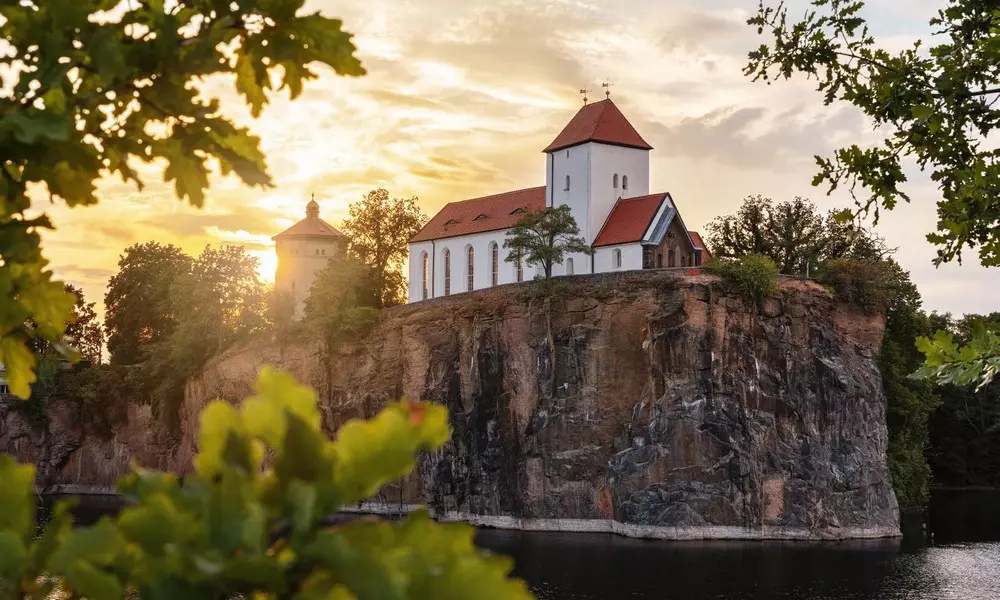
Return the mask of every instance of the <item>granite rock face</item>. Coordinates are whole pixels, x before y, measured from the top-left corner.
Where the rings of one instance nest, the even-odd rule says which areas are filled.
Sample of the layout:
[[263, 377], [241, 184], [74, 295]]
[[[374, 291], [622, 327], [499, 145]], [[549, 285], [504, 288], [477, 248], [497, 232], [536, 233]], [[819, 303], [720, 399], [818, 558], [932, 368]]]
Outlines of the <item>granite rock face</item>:
[[[876, 362], [883, 329], [882, 317], [838, 304], [816, 284], [782, 280], [778, 293], [755, 307], [728, 293], [713, 277], [664, 271], [568, 278], [570, 289], [562, 299], [527, 300], [524, 286], [507, 286], [388, 310], [367, 339], [328, 352], [313, 344], [296, 349], [249, 348], [219, 358], [188, 386], [178, 441], [158, 457], [156, 466], [186, 473], [193, 455], [196, 412], [218, 395], [234, 401], [248, 394], [257, 367], [267, 361], [287, 369], [319, 390], [325, 427], [333, 433], [348, 418], [373, 416], [387, 402], [404, 396], [442, 403], [449, 408], [454, 434], [446, 448], [422, 458], [414, 475], [381, 491], [365, 508], [382, 512], [425, 503], [440, 517], [503, 527], [601, 531], [660, 538], [841, 538], [898, 536], [898, 511], [886, 463], [885, 398]], [[55, 473], [57, 482], [87, 485], [88, 467]]]

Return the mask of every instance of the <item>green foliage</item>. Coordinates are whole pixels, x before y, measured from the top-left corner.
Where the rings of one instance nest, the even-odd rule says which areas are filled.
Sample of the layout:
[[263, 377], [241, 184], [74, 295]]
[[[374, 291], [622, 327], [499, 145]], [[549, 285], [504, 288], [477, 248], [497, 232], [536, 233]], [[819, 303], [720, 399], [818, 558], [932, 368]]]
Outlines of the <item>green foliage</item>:
[[327, 527], [322, 520], [344, 506], [367, 498], [382, 486], [414, 469], [416, 453], [437, 449], [449, 439], [447, 412], [442, 406], [404, 401], [389, 405], [374, 420], [346, 422], [333, 442], [323, 435], [314, 391], [296, 384], [289, 376], [264, 367], [258, 376], [255, 395], [236, 407], [219, 400], [209, 404], [201, 414], [196, 470], [180, 484], [174, 475], [136, 468], [117, 485], [130, 503], [114, 518], [106, 517], [93, 526], [73, 528], [66, 501], [59, 503], [39, 539], [32, 539], [34, 510], [33, 467], [18, 465], [6, 454], [0, 459], [0, 598], [45, 598], [54, 590], [93, 600], [117, 600], [127, 593], [135, 598], [339, 598], [451, 598], [530, 599], [525, 583], [508, 578], [512, 561], [475, 549], [469, 525], [433, 523], [424, 509], [399, 522], [355, 522]]
[[507, 233], [504, 246], [509, 252], [505, 261], [515, 263], [523, 258], [527, 265], [541, 265], [545, 279], [550, 278], [553, 265], [562, 263], [566, 254], [577, 253], [591, 255], [595, 252], [579, 235], [579, 230], [568, 205], [561, 205], [554, 208], [549, 207], [538, 211], [527, 212]]
[[610, 283], [605, 282], [598, 286], [594, 293], [594, 297], [601, 300], [611, 298], [614, 294], [614, 288]]
[[790, 20], [784, 2], [773, 8], [761, 2], [758, 13], [747, 22], [769, 39], [750, 55], [744, 72], [755, 80], [787, 79], [797, 72], [816, 78], [826, 105], [840, 100], [861, 109], [875, 126], [888, 133], [883, 145], [864, 149], [857, 144], [838, 150], [832, 160], [816, 156], [819, 170], [812, 185], [828, 184], [830, 192], [847, 184], [853, 196], [858, 184], [870, 191], [864, 199], [855, 197], [860, 212], [873, 212], [877, 222], [880, 207], [891, 211], [898, 199], [911, 200], [901, 187], [906, 181], [902, 166], [904, 157], [912, 157], [922, 169], [929, 169], [943, 196], [937, 204], [937, 229], [926, 237], [939, 248], [936, 263], [960, 260], [962, 249], [979, 247], [979, 258], [984, 265], [1000, 265], [1000, 156], [986, 140], [1000, 125], [1000, 108], [995, 105], [1000, 88], [1000, 30], [995, 3], [972, 0], [950, 0], [930, 23], [940, 43], [924, 51], [920, 39], [910, 48], [894, 53], [878, 47], [862, 15], [865, 2], [852, 0], [811, 0], [817, 10], [807, 11], [802, 21]]
[[706, 272], [720, 276], [725, 284], [733, 287], [740, 296], [747, 302], [758, 303], [768, 296], [774, 294], [777, 289], [777, 283], [779, 272], [777, 267], [772, 259], [760, 254], [749, 254], [737, 259], [720, 259], [715, 257], [702, 267]]
[[917, 347], [925, 356], [925, 364], [914, 373], [914, 377], [931, 379], [940, 385], [970, 386], [975, 384], [977, 393], [994, 381], [1000, 366], [1000, 334], [987, 328], [983, 321], [975, 321], [971, 329], [971, 339], [968, 344], [961, 346], [956, 342], [952, 333], [941, 329], [932, 337], [923, 336], [917, 339]]
[[385, 290], [380, 287], [378, 272], [375, 268], [346, 257], [338, 257], [329, 261], [324, 270], [317, 274], [306, 300], [304, 324], [307, 328], [321, 332], [325, 340], [331, 343], [360, 336], [366, 333], [377, 319], [381, 300], [380, 294]]
[[850, 220], [844, 221], [836, 211], [831, 211], [824, 217], [810, 200], [797, 197], [791, 201], [776, 203], [771, 199], [757, 195], [747, 197], [736, 214], [719, 216], [708, 225], [708, 241], [714, 256], [721, 258], [738, 258], [750, 254], [760, 254], [770, 257], [784, 274], [804, 275], [816, 269], [820, 262], [828, 259], [850, 257], [859, 258], [879, 257], [887, 253], [880, 238]]
[[847, 259], [834, 259], [823, 262], [817, 274], [817, 280], [829, 287], [841, 302], [857, 305], [872, 311], [881, 312], [885, 310], [894, 294], [893, 284], [894, 279], [890, 266], [895, 262]]
[[165, 162], [164, 178], [173, 185], [177, 196], [199, 206], [204, 202], [210, 163], [223, 175], [234, 173], [247, 185], [270, 186], [258, 138], [225, 118], [202, 81], [214, 75], [234, 76], [236, 88], [256, 116], [260, 114], [275, 80], [295, 98], [302, 92], [303, 81], [317, 77], [310, 64], [325, 64], [341, 75], [362, 75], [365, 71], [355, 57], [350, 35], [341, 29], [341, 21], [316, 14], [300, 14], [302, 0], [247, 0], [193, 3], [44, 0], [0, 3], [0, 34], [6, 45], [0, 61], [6, 93], [0, 100], [0, 297], [7, 299], [0, 307], [0, 361], [5, 364], [13, 393], [27, 398], [36, 360], [26, 345], [34, 338], [58, 345], [72, 316], [74, 298], [53, 278], [41, 251], [39, 230], [53, 227], [46, 215], [28, 217], [29, 189], [74, 206], [97, 203], [96, 180], [114, 173], [142, 188], [136, 162]]
[[126, 365], [139, 363], [147, 359], [154, 346], [168, 338], [176, 326], [176, 317], [172, 307], [170, 293], [173, 282], [191, 271], [193, 259], [179, 248], [171, 244], [164, 245], [155, 242], [133, 245], [125, 249], [118, 262], [119, 270], [109, 281], [105, 297], [105, 330], [108, 337], [109, 357], [112, 364]]
[[352, 203], [349, 207], [350, 217], [343, 222], [343, 229], [350, 239], [350, 254], [373, 269], [379, 292], [380, 308], [404, 303], [406, 296], [406, 281], [402, 272], [402, 267], [408, 256], [409, 241], [421, 228], [427, 219], [418, 206], [416, 197], [404, 199], [390, 198], [387, 190], [380, 188], [368, 192], [360, 201]]

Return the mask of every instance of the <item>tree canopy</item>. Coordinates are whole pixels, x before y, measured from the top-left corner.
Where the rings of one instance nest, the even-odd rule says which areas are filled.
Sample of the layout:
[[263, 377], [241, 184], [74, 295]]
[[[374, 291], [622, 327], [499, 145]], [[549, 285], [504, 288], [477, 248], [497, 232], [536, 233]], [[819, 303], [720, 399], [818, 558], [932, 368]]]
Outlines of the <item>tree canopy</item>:
[[379, 306], [385, 307], [403, 303], [406, 297], [406, 283], [402, 273], [402, 267], [408, 256], [409, 241], [420, 229], [427, 219], [418, 206], [416, 197], [403, 199], [391, 198], [387, 190], [380, 188], [368, 192], [363, 198], [349, 205], [349, 218], [344, 221], [343, 229], [350, 239], [349, 251], [355, 258], [372, 267], [379, 295]]
[[96, 180], [113, 174], [142, 188], [138, 162], [165, 164], [164, 179], [172, 184], [177, 197], [199, 207], [204, 201], [212, 164], [224, 175], [232, 173], [248, 185], [271, 185], [257, 136], [228, 120], [200, 82], [211, 76], [229, 76], [254, 117], [259, 116], [275, 84], [297, 98], [305, 81], [318, 75], [310, 65], [325, 64], [341, 75], [364, 75], [349, 33], [342, 30], [340, 20], [316, 14], [299, 14], [305, 0], [240, 0], [229, 2], [26, 0], [0, 5], [0, 34], [7, 44], [0, 62], [4, 92], [0, 96], [0, 295], [11, 300], [0, 307], [0, 358], [6, 365], [12, 391], [23, 398], [29, 395], [35, 361], [27, 345], [32, 337], [58, 342], [72, 318], [74, 299], [53, 276], [41, 248], [39, 230], [53, 227], [46, 215], [27, 217], [24, 211], [43, 194], [73, 206], [97, 203]]
[[336, 257], [328, 262], [327, 266], [317, 274], [305, 303], [305, 325], [319, 331], [328, 342], [337, 341], [365, 332], [376, 320], [384, 289], [380, 287], [376, 268], [347, 257]]
[[579, 234], [579, 229], [568, 205], [561, 205], [557, 207], [548, 207], [539, 211], [529, 211], [507, 232], [504, 246], [509, 252], [505, 262], [516, 262], [522, 259], [529, 265], [541, 265], [545, 279], [551, 278], [553, 265], [562, 263], [566, 254], [573, 253], [593, 254], [593, 250]]
[[[929, 22], [939, 43], [925, 49], [922, 40], [896, 53], [878, 46], [862, 14], [865, 2], [856, 0], [812, 0], [812, 9], [799, 21], [790, 18], [784, 2], [772, 7], [761, 1], [758, 13], [747, 21], [767, 40], [751, 53], [744, 72], [755, 80], [789, 79], [798, 72], [816, 79], [826, 105], [839, 101], [858, 107], [886, 136], [881, 145], [866, 148], [856, 144], [837, 150], [833, 158], [815, 157], [819, 168], [812, 185], [826, 184], [830, 192], [847, 185], [861, 213], [873, 213], [877, 224], [880, 209], [892, 210], [899, 199], [911, 201], [905, 190], [904, 160], [913, 160], [923, 170], [929, 170], [942, 195], [937, 203], [937, 228], [926, 236], [937, 248], [936, 264], [962, 259], [963, 249], [976, 249], [983, 266], [1000, 266], [1000, 153], [995, 144], [1000, 121], [1000, 10], [995, 3], [975, 0], [951, 0]], [[954, 344], [948, 332], [943, 331], [932, 337], [918, 338], [927, 363], [919, 375], [945, 382], [987, 385], [1000, 369], [1000, 337], [981, 330], [964, 348]], [[858, 186], [868, 191], [858, 197]]]

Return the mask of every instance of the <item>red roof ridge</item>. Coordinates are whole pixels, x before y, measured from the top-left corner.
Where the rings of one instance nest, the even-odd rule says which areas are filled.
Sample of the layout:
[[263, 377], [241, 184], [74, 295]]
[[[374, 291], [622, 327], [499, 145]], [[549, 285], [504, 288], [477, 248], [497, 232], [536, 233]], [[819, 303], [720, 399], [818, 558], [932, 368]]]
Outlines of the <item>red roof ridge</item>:
[[[545, 207], [545, 186], [536, 186], [463, 200], [450, 202], [443, 207], [410, 239], [410, 243], [441, 239], [511, 228], [522, 217], [518, 214], [510, 214], [519, 208], [526, 208], [530, 210], [539, 210]], [[485, 219], [476, 219], [481, 215], [487, 215]]]
[[[592, 247], [615, 245], [640, 241], [659, 211], [664, 199], [669, 193], [662, 192], [627, 198], [619, 198], [611, 210], [593, 242]], [[640, 207], [645, 214], [638, 215], [639, 220], [644, 222], [641, 231], [636, 229], [636, 222], [632, 219], [627, 219], [628, 223], [619, 223], [615, 211], [629, 203], [643, 202], [658, 198], [655, 205]], [[621, 229], [628, 224], [630, 231], [625, 232], [614, 231], [615, 235], [610, 234], [609, 226]], [[608, 232], [610, 240], [602, 240], [602, 237]]]
[[272, 240], [282, 237], [310, 236], [315, 237], [327, 237], [346, 238], [347, 236], [336, 228], [317, 216], [309, 216], [297, 222], [288, 228], [272, 237]]
[[544, 189], [547, 187], [543, 185], [544, 186], [533, 186], [504, 192], [500, 192], [483, 196], [448, 202], [445, 206], [467, 203], [468, 202], [478, 201], [504, 195], [520, 193], [538, 189]]

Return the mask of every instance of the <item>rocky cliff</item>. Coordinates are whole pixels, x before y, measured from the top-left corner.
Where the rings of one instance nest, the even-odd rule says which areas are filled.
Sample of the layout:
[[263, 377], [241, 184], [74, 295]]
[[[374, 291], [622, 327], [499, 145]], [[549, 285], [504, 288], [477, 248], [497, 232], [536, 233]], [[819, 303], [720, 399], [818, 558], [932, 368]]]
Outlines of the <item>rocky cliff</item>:
[[[753, 307], [729, 293], [713, 277], [672, 272], [569, 278], [570, 288], [561, 299], [527, 299], [524, 286], [508, 286], [391, 309], [366, 339], [325, 353], [319, 344], [243, 349], [215, 360], [187, 387], [179, 440], [167, 444], [150, 416], [138, 414], [111, 441], [90, 442], [67, 422], [53, 418], [42, 450], [6, 415], [0, 445], [25, 457], [45, 457], [44, 477], [55, 486], [108, 486], [133, 457], [140, 463], [186, 473], [193, 455], [196, 414], [214, 396], [236, 400], [248, 394], [257, 367], [267, 361], [289, 370], [319, 391], [325, 425], [333, 433], [347, 418], [373, 416], [386, 401], [404, 396], [442, 403], [450, 409], [454, 435], [445, 449], [423, 458], [412, 477], [379, 493], [364, 509], [395, 510], [427, 502], [440, 517], [504, 527], [604, 531], [647, 537], [680, 538], [839, 538], [898, 536], [898, 511], [886, 464], [885, 400], [876, 363], [883, 327], [882, 317], [838, 304], [818, 285], [792, 280], [781, 281], [778, 294]], [[76, 440], [54, 449], [55, 440]]]

